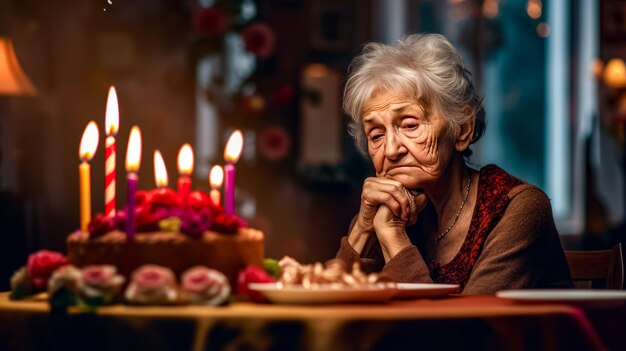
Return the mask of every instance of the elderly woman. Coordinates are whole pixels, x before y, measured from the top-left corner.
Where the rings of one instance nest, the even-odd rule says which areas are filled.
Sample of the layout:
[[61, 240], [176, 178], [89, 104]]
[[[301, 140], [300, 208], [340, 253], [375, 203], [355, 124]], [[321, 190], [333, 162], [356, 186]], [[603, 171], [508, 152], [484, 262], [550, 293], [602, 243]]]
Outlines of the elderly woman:
[[346, 237], [342, 238], [337, 257], [349, 263], [359, 262], [366, 271], [381, 271], [397, 282], [452, 283], [460, 284], [463, 293], [493, 293], [504, 288], [571, 287], [571, 278], [552, 215], [549, 199], [540, 189], [514, 177], [492, 164], [475, 171], [465, 162], [471, 153], [469, 146], [481, 137], [485, 129], [485, 112], [462, 60], [452, 45], [442, 35], [411, 35], [390, 46], [377, 43], [369, 43], [352, 63], [344, 93], [344, 109], [353, 119], [350, 130], [360, 148], [369, 155], [377, 176], [365, 179], [362, 191], [360, 209]]

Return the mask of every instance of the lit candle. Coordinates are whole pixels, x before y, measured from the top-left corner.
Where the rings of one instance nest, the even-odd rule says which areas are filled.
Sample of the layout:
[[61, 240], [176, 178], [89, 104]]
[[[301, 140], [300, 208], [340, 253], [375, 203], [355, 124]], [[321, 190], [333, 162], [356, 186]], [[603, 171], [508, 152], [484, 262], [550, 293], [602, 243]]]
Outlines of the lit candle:
[[115, 88], [111, 86], [108, 93], [105, 120], [105, 130], [107, 137], [105, 141], [105, 216], [114, 216], [116, 209], [116, 143], [115, 136], [117, 135], [119, 127], [119, 110], [117, 97]]
[[178, 155], [177, 162], [178, 170], [180, 175], [178, 181], [178, 192], [181, 199], [183, 205], [186, 205], [188, 197], [191, 191], [191, 180], [190, 176], [193, 171], [194, 163], [194, 157], [192, 147], [188, 144], [184, 144], [180, 149]]
[[159, 150], [154, 151], [154, 166], [155, 184], [158, 189], [163, 189], [167, 188], [168, 184], [168, 176], [166, 167], [162, 156]]
[[83, 132], [79, 148], [79, 157], [81, 161], [79, 168], [79, 182], [80, 204], [80, 228], [83, 232], [87, 231], [88, 225], [91, 220], [91, 198], [90, 175], [90, 168], [89, 161], [91, 161], [96, 152], [99, 140], [99, 131], [97, 125], [94, 121], [90, 121]]
[[224, 168], [225, 176], [224, 191], [225, 195], [224, 204], [225, 212], [228, 214], [235, 214], [235, 173], [236, 173], [234, 164], [239, 160], [243, 146], [243, 137], [240, 130], [235, 130], [231, 135], [226, 145], [224, 153], [224, 158], [228, 164]]
[[219, 206], [221, 203], [221, 195], [219, 189], [222, 185], [224, 178], [224, 172], [222, 167], [218, 165], [214, 165], [211, 170], [209, 179], [211, 187], [210, 196], [213, 203]]
[[127, 238], [131, 240], [134, 236], [135, 230], [135, 196], [138, 186], [138, 177], [137, 173], [140, 167], [142, 147], [141, 132], [138, 126], [133, 126], [130, 133], [126, 157], [127, 185], [127, 209], [126, 230]]

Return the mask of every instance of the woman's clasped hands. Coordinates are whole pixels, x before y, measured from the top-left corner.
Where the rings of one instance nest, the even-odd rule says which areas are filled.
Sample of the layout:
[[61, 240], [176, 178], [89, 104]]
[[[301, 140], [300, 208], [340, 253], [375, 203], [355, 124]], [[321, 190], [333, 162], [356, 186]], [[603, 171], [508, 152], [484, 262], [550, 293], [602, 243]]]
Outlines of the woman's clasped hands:
[[423, 193], [416, 190], [410, 190], [406, 188], [398, 181], [382, 177], [370, 177], [365, 180], [362, 192], [360, 210], [348, 240], [360, 254], [370, 237], [374, 234], [380, 243], [386, 262], [411, 243], [406, 233], [406, 226], [414, 224], [418, 215], [424, 208], [428, 201], [427, 196]]

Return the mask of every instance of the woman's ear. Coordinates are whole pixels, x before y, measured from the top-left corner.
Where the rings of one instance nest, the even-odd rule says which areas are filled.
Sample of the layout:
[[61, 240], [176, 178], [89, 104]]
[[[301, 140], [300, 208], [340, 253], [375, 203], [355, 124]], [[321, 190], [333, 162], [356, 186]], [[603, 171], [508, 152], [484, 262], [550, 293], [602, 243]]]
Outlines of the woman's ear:
[[469, 146], [471, 142], [472, 138], [474, 134], [475, 124], [475, 116], [473, 116], [464, 123], [460, 125], [456, 128], [457, 133], [456, 134], [455, 149], [460, 152], [465, 151]]

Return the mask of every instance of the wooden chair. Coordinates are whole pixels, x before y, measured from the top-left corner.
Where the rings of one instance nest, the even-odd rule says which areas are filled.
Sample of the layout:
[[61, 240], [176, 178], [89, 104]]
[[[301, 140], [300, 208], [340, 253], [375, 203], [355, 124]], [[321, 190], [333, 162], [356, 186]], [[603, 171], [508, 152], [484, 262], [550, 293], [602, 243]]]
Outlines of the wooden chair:
[[576, 288], [588, 288], [586, 289], [599, 288], [626, 290], [625, 273], [625, 262], [624, 249], [626, 245], [621, 243], [616, 245], [610, 250], [586, 251], [565, 251], [566, 256], [574, 284]]

